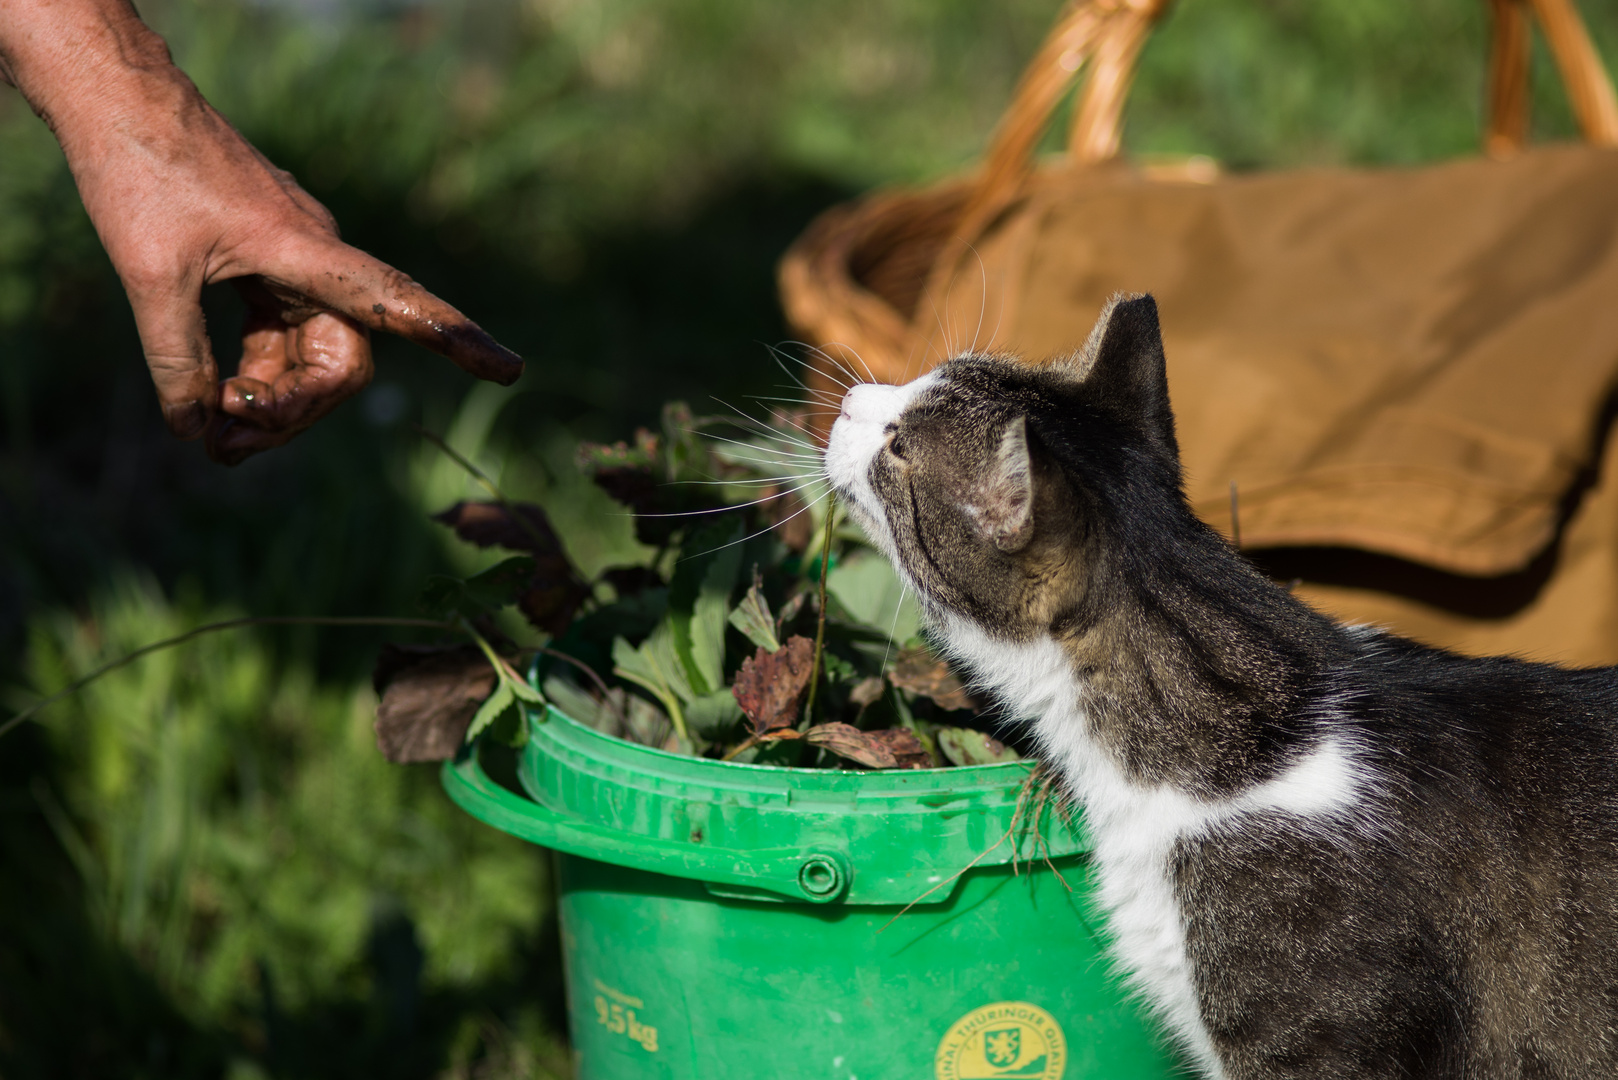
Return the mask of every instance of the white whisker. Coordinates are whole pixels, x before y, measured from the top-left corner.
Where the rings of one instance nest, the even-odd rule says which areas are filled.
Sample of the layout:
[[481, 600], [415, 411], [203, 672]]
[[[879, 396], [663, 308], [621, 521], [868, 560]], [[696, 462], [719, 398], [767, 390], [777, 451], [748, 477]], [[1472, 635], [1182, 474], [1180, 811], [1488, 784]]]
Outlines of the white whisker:
[[832, 495], [829, 487], [825, 492], [790, 515], [778, 522], [772, 523], [753, 533], [731, 542], [706, 551], [694, 553], [683, 557], [680, 561], [698, 557], [732, 546], [744, 543], [773, 529], [779, 528], [804, 513], [809, 511]]
[[902, 612], [904, 602], [910, 587], [909, 581], [901, 579], [901, 592], [890, 627], [887, 637], [888, 639], [882, 664], [882, 670], [886, 671], [892, 653], [898, 620]]
[[759, 505], [786, 496], [800, 493], [808, 489], [810, 485], [806, 483], [798, 486], [785, 489], [751, 501], [689, 511], [656, 513], [635, 513], [627, 516], [642, 518], [669, 518], [688, 517], [727, 512]]
[[[829, 406], [802, 409], [796, 415], [801, 418], [824, 416], [838, 416], [841, 411], [840, 407]], [[761, 403], [772, 402], [782, 404], [794, 404], [788, 399], [776, 397], [760, 396], [752, 399]]]
[[[778, 355], [783, 355], [806, 368], [818, 372], [845, 389], [850, 389], [853, 384], [862, 381], [857, 374], [845, 364], [834, 357], [824, 348], [810, 346], [802, 342], [793, 342], [789, 344], [799, 345], [825, 362], [825, 366], [818, 366], [806, 360], [783, 353]], [[825, 369], [826, 365], [847, 376], [849, 381], [840, 380]]]
[[[761, 447], [757, 444], [724, 437], [708, 432], [701, 432], [701, 437], [760, 452], [776, 451], [776, 448], [769, 448]], [[779, 455], [784, 458], [819, 461], [820, 457], [819, 453], [799, 453], [794, 451], [778, 450]]]
[[[773, 454], [783, 457], [801, 458], [810, 457], [818, 459], [821, 455], [818, 447], [776, 430], [771, 430], [769, 435], [777, 440], [775, 445], [762, 445], [758, 443], [742, 442], [736, 444], [756, 450], [759, 454]], [[719, 441], [725, 441], [723, 437], [704, 432], [704, 437]]]
[[[806, 360], [779, 351], [775, 351], [777, 362], [790, 377], [792, 377], [790, 370], [786, 369], [783, 360], [791, 361], [806, 369], [823, 375], [831, 381], [846, 389], [850, 388], [850, 383], [846, 382], [827, 371], [825, 367], [815, 365]], [[824, 356], [829, 366], [842, 370], [841, 366], [829, 357]]]
[[[770, 437], [795, 445], [818, 455], [820, 451], [818, 445], [795, 438], [777, 426], [765, 422], [754, 417], [722, 399], [714, 398], [722, 405], [736, 413], [746, 424], [750, 424]], [[774, 418], [813, 438], [811, 432], [800, 425], [789, 416], [775, 411]]]
[[968, 247], [972, 252], [978, 263], [980, 272], [980, 294], [979, 317], [968, 352], [977, 352], [986, 307], [987, 295], [987, 284], [986, 267], [981, 255], [973, 244], [968, 243]]
[[685, 485], [716, 486], [759, 486], [775, 483], [783, 483], [803, 479], [801, 475], [794, 474], [789, 476], [748, 479], [737, 479], [687, 480], [678, 482]]

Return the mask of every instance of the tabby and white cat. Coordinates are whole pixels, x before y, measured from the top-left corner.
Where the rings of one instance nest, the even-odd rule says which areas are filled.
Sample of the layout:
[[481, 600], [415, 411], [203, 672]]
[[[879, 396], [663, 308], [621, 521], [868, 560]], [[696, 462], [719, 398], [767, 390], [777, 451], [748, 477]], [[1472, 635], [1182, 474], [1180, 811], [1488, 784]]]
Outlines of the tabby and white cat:
[[1139, 296], [1114, 298], [1079, 354], [1042, 368], [977, 354], [952, 360], [906, 386], [858, 385], [845, 398], [825, 453], [825, 471], [846, 505], [916, 590], [940, 643], [1008, 712], [1030, 723], [1042, 756], [1083, 806], [1117, 959], [1169, 1029], [1210, 1078], [1618, 1077], [1618, 671], [1568, 670], [1510, 659], [1470, 659], [1324, 618], [1278, 587], [1192, 515], [1184, 498], [1155, 302]]

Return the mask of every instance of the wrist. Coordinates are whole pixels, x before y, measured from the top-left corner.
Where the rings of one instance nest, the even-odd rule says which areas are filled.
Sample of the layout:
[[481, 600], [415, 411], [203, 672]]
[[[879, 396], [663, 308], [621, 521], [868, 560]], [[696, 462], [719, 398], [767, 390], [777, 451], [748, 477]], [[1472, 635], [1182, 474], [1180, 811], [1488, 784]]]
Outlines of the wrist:
[[164, 40], [141, 21], [127, 0], [5, 0], [6, 18], [0, 26], [0, 69], [56, 135], [71, 163], [106, 133], [136, 123], [155, 112], [173, 114], [184, 97], [197, 91], [174, 65]]

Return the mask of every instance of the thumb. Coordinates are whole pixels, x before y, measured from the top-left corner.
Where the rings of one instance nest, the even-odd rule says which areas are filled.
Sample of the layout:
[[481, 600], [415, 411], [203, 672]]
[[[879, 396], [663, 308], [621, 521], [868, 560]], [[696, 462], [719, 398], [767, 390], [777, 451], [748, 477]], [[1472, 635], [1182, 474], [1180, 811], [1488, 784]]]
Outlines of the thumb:
[[167, 425], [175, 436], [187, 440], [202, 435], [218, 402], [217, 367], [206, 332], [198, 289], [186, 289], [183, 284], [149, 287], [132, 287], [126, 284], [142, 346]]

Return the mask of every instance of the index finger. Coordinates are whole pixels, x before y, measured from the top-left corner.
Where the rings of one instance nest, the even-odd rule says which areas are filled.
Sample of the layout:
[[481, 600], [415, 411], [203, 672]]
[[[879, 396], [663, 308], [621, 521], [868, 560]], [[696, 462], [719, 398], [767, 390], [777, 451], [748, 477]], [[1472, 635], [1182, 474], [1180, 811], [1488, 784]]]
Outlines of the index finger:
[[[290, 239], [274, 265], [259, 272], [268, 287], [279, 294], [288, 289], [320, 305], [340, 313], [373, 330], [398, 335], [438, 353], [476, 377], [510, 386], [524, 371], [522, 358], [499, 344], [478, 325], [401, 272], [375, 258], [332, 237], [305, 234]], [[296, 305], [296, 298], [282, 297]]]

